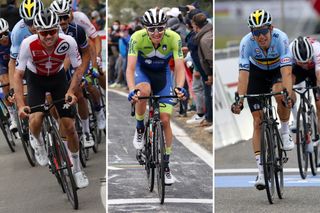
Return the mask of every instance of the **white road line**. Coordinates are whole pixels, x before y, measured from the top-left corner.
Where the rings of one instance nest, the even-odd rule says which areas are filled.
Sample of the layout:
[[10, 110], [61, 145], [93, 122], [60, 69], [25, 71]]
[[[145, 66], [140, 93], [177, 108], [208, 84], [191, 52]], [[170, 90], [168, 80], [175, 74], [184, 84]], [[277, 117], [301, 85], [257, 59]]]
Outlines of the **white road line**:
[[[181, 143], [190, 151], [196, 155], [212, 168], [213, 168], [213, 157], [212, 153], [208, 152], [207, 150], [203, 148], [192, 140], [187, 134], [184, 130], [179, 127], [173, 122], [171, 122], [172, 131], [174, 135], [180, 143]], [[127, 93], [111, 89], [108, 90], [110, 91], [119, 94], [119, 95], [127, 97]]]
[[[159, 203], [159, 199], [157, 198], [137, 198], [133, 199], [110, 199], [106, 202], [108, 202], [108, 205], [112, 205], [131, 204], [136, 204], [155, 203]], [[212, 204], [214, 200], [210, 199], [194, 199], [176, 198], [166, 198], [165, 201], [165, 203], [189, 203], [208, 204]]]
[[[244, 168], [240, 169], [215, 169], [214, 173], [217, 174], [229, 174], [246, 173], [254, 173], [258, 172], [258, 169], [254, 168]], [[284, 168], [284, 172], [299, 172], [299, 169], [297, 168]]]

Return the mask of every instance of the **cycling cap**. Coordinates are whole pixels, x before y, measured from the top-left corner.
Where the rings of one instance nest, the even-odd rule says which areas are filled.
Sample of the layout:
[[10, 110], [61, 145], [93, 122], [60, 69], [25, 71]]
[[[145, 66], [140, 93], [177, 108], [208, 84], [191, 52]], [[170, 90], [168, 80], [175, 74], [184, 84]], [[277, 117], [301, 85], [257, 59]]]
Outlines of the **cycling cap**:
[[44, 8], [43, 4], [41, 0], [22, 0], [24, 1], [20, 4], [19, 11], [20, 17], [25, 20], [33, 20], [36, 14]]
[[59, 15], [65, 15], [69, 14], [71, 6], [70, 5], [70, 0], [56, 0], [51, 3], [50, 8], [51, 9], [56, 13]]
[[293, 56], [296, 61], [304, 63], [312, 59], [313, 55], [313, 48], [310, 42], [307, 37], [302, 37], [300, 36], [293, 41], [292, 50]]
[[0, 33], [2, 33], [8, 31], [9, 31], [9, 25], [7, 21], [5, 19], [1, 18], [0, 19]]
[[144, 14], [142, 18], [142, 24], [148, 27], [151, 26], [156, 26], [165, 24], [167, 22], [167, 18], [166, 15], [162, 9], [154, 8], [147, 10]]
[[250, 28], [254, 28], [261, 27], [267, 25], [271, 25], [272, 23], [272, 19], [271, 15], [268, 11], [264, 10], [256, 10], [250, 14], [248, 20], [248, 25]]
[[59, 23], [59, 18], [57, 14], [56, 13], [49, 9], [45, 9], [38, 13], [36, 15], [33, 22], [34, 25], [37, 30], [44, 30], [53, 28], [58, 27]]

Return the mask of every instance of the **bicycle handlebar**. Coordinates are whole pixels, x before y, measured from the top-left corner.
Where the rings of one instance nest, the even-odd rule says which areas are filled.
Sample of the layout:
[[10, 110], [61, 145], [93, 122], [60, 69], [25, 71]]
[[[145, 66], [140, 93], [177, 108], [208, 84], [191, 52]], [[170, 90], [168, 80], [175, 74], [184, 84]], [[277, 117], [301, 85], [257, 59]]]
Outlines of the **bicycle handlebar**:
[[[47, 102], [43, 104], [38, 105], [31, 107], [30, 108], [30, 112], [28, 112], [25, 108], [24, 110], [26, 113], [31, 114], [31, 113], [36, 111], [37, 109], [41, 109], [45, 112], [50, 110], [54, 105], [62, 102], [66, 102], [65, 101], [64, 97], [63, 99], [60, 99], [52, 101], [52, 103], [47, 103]], [[66, 103], [68, 106], [66, 107], [70, 107], [70, 105], [68, 103], [72, 101], [72, 100], [71, 96], [69, 96]]]
[[288, 95], [288, 91], [285, 89], [279, 92], [262, 93], [258, 94], [253, 94], [239, 95], [237, 91], [235, 94], [235, 100], [236, 104], [239, 104], [240, 100], [240, 99], [249, 98], [264, 98], [271, 97], [277, 95], [283, 95], [285, 99], [285, 103], [287, 106], [288, 98], [291, 98]]

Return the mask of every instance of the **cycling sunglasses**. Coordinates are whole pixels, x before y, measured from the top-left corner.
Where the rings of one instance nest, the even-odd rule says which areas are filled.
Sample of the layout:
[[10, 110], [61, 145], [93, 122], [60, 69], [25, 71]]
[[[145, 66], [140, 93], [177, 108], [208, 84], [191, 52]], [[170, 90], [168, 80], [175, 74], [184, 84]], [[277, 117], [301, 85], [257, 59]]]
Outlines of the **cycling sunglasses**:
[[64, 21], [69, 19], [70, 17], [70, 15], [61, 15], [63, 16], [59, 16], [59, 20], [62, 21], [60, 20], [64, 20]]
[[27, 26], [32, 27], [33, 25], [33, 20], [24, 20], [24, 22]]
[[51, 35], [51, 36], [55, 35], [58, 31], [57, 29], [53, 29], [49, 30], [43, 31], [38, 31], [38, 32], [41, 36], [46, 37], [47, 35]]
[[269, 28], [263, 28], [265, 29], [252, 30], [252, 34], [257, 37], [261, 36], [260, 35], [260, 34], [265, 35], [269, 32]]
[[9, 31], [6, 31], [0, 34], [0, 40], [1, 40], [8, 37], [9, 33]]
[[165, 26], [159, 26], [155, 27], [147, 27], [147, 31], [151, 33], [154, 33], [157, 29], [157, 33], [158, 31], [159, 33], [164, 31], [166, 28]]

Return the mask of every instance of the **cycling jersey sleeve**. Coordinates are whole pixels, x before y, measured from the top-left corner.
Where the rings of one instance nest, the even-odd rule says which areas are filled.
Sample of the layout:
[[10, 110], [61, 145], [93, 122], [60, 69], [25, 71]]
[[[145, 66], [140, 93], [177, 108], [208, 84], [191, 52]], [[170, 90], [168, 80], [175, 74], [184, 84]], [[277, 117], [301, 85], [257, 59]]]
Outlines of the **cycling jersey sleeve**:
[[138, 31], [132, 35], [130, 39], [129, 44], [128, 55], [131, 56], [138, 56], [138, 42], [139, 40], [137, 35], [139, 35], [138, 32]]
[[78, 26], [78, 37], [79, 47], [82, 48], [86, 48], [88, 45], [87, 38], [86, 34], [84, 30], [81, 26]]
[[98, 34], [94, 26], [90, 21], [89, 19], [84, 13], [77, 11], [78, 12], [74, 12], [74, 18], [78, 20], [77, 21], [76, 23], [83, 27], [83, 28], [87, 34], [90, 38], [96, 38]]
[[172, 43], [173, 53], [173, 58], [176, 59], [183, 59], [182, 48], [182, 43], [180, 35], [176, 33], [173, 33], [174, 37], [173, 35]]
[[77, 44], [75, 40], [70, 36], [69, 35], [67, 40], [70, 45], [70, 47], [68, 51], [68, 55], [70, 59], [72, 66], [73, 67], [75, 68], [80, 66], [82, 62], [80, 54], [78, 50]]
[[315, 64], [315, 70], [316, 72], [320, 72], [320, 42], [316, 41], [312, 43], [313, 48], [314, 52], [313, 60]]
[[20, 40], [18, 34], [14, 32], [12, 32], [11, 35], [11, 40], [10, 55], [11, 58], [16, 59], [18, 56], [20, 45]]
[[21, 44], [21, 48], [19, 53], [16, 59], [16, 70], [19, 70], [24, 72], [27, 66], [28, 60], [31, 59], [31, 51], [29, 46], [30, 42], [30, 39], [24, 39]]
[[291, 52], [289, 48], [289, 41], [288, 36], [284, 33], [282, 33], [281, 38], [279, 42], [280, 42], [279, 48], [280, 60], [280, 67], [289, 66], [293, 65], [292, 64], [292, 56]]
[[247, 42], [249, 38], [248, 39], [248, 35], [242, 39], [240, 43], [239, 54], [239, 70], [244, 70], [249, 71], [250, 69], [250, 63], [249, 59], [250, 55], [249, 54], [250, 46], [249, 42]]

